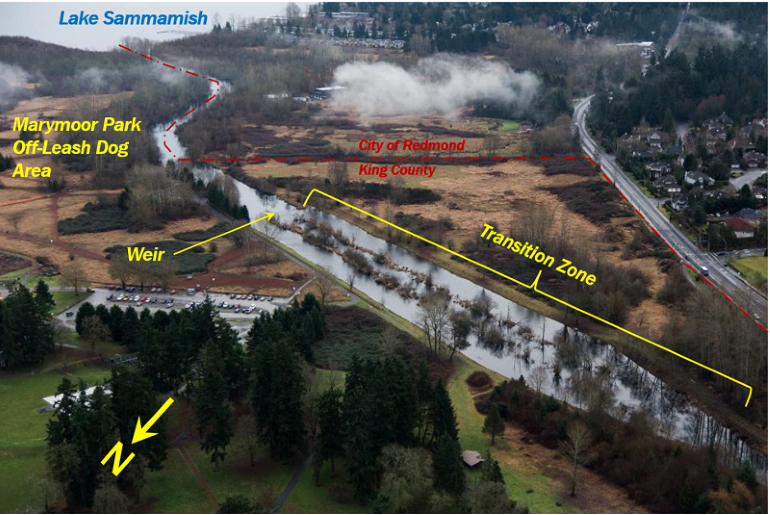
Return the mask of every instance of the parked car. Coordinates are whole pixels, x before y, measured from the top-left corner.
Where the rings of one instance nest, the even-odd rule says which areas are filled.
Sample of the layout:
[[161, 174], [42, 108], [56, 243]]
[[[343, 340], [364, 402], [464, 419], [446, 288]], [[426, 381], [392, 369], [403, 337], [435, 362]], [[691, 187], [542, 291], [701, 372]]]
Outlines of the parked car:
[[170, 296], [171, 295], [175, 295], [177, 292], [177, 291], [172, 289], [172, 290], [169, 291]]
[[73, 316], [74, 316], [74, 312], [70, 311], [66, 312], [66, 317], [69, 318]]

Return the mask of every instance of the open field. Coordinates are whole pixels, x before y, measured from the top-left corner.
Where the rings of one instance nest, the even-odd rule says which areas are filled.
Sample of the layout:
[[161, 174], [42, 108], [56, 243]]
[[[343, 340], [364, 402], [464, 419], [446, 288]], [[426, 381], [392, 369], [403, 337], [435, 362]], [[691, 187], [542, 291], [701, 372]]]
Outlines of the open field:
[[728, 264], [739, 271], [747, 281], [757, 288], [767, 292], [768, 268], [768, 256], [754, 256], [752, 257], [745, 257], [737, 259], [731, 259]]
[[87, 352], [64, 349], [71, 364], [65, 372], [62, 367], [62, 353], [58, 352], [37, 369], [10, 373], [0, 372], [0, 404], [3, 408], [3, 415], [0, 419], [0, 455], [4, 464], [0, 469], [0, 482], [4, 494], [0, 496], [0, 511], [7, 513], [29, 510], [36, 511], [42, 510], [43, 506], [40, 497], [30, 493], [35, 491], [35, 483], [44, 478], [46, 469], [46, 424], [52, 414], [36, 413], [36, 408], [44, 406], [43, 397], [53, 395], [64, 376], [77, 383], [81, 379], [91, 386], [110, 376], [109, 370], [101, 366], [87, 367], [75, 364], [78, 359], [87, 358]]

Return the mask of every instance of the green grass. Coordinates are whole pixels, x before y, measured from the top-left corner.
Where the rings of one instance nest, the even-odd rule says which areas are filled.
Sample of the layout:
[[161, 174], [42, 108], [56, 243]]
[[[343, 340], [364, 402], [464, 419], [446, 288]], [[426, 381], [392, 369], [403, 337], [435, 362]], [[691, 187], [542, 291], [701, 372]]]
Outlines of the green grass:
[[304, 474], [284, 506], [282, 512], [287, 513], [363, 513], [371, 511], [367, 506], [363, 506], [353, 501], [349, 503], [339, 503], [328, 494], [329, 488], [332, 484], [351, 486], [347, 482], [344, 459], [340, 458], [335, 460], [336, 477], [332, 478], [330, 464], [325, 463], [321, 470], [320, 477], [320, 486], [316, 486], [311, 468]]
[[86, 296], [86, 292], [81, 292], [79, 296], [73, 291], [54, 291], [51, 292], [55, 302], [55, 306], [51, 310], [52, 314], [55, 315], [59, 314], [76, 304]]
[[514, 120], [503, 120], [501, 126], [497, 130], [498, 133], [508, 133], [515, 132], [519, 130], [521, 126], [521, 122]]
[[767, 290], [768, 270], [768, 257], [764, 256], [753, 256], [729, 260], [729, 265], [739, 271], [746, 280], [758, 289]]
[[[35, 369], [0, 374], [0, 403], [3, 415], [0, 419], [0, 455], [2, 462], [0, 469], [0, 482], [2, 493], [0, 497], [0, 513], [19, 512], [28, 508], [37, 511], [43, 509], [36, 499], [32, 486], [33, 481], [44, 476], [46, 471], [45, 457], [46, 453], [46, 425], [52, 414], [36, 413], [35, 409], [44, 406], [43, 397], [55, 394], [64, 374], [53, 367], [51, 363], [47, 363]], [[81, 379], [91, 386], [109, 376], [109, 370], [101, 367], [75, 367], [68, 374], [71, 380], [76, 381]]]

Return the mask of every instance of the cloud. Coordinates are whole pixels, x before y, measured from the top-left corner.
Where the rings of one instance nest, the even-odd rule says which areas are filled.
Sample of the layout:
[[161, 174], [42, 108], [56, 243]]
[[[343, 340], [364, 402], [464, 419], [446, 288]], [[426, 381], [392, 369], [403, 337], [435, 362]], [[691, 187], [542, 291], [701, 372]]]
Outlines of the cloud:
[[494, 101], [515, 107], [526, 105], [534, 99], [541, 84], [539, 79], [531, 72], [515, 72], [504, 64], [487, 61], [481, 58], [443, 54], [421, 60], [409, 70], [390, 63], [346, 63], [336, 68], [333, 84], [346, 88], [335, 94], [333, 101], [337, 107], [352, 107], [363, 117], [436, 113], [448, 115], [477, 100]]

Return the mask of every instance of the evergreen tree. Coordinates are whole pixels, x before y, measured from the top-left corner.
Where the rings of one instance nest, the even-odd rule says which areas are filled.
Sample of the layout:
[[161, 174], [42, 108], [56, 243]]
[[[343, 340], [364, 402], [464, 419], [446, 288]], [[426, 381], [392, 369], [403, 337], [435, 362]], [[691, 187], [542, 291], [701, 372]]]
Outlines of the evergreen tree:
[[500, 466], [498, 461], [493, 458], [489, 449], [486, 454], [485, 460], [482, 466], [482, 476], [485, 481], [500, 483], [504, 484], [505, 483]]
[[46, 311], [50, 311], [55, 305], [55, 302], [53, 296], [50, 292], [49, 288], [46, 282], [40, 279], [37, 284], [35, 290], [35, 298], [36, 302], [40, 307]]
[[87, 318], [95, 315], [95, 308], [91, 303], [86, 301], [80, 307], [77, 312], [76, 317], [76, 330], [79, 335], [83, 335], [84, 322]]
[[139, 340], [140, 328], [139, 319], [135, 309], [130, 306], [124, 311], [122, 326], [122, 342], [130, 351], [137, 351], [140, 345]]
[[499, 408], [495, 402], [490, 403], [488, 414], [485, 419], [482, 431], [490, 436], [492, 445], [494, 445], [496, 436], [504, 433], [505, 425], [503, 420], [499, 412]]
[[6, 366], [10, 367], [36, 365], [43, 362], [47, 353], [52, 352], [54, 348], [54, 333], [50, 311], [51, 305], [44, 291], [39, 299], [21, 284], [17, 284], [12, 287], [7, 298], [0, 302], [0, 348]]
[[320, 396], [318, 403], [319, 431], [318, 440], [318, 452], [322, 461], [329, 461], [330, 463], [332, 478], [336, 475], [334, 463], [335, 457], [341, 456], [344, 450], [343, 446], [344, 438], [344, 421], [342, 417], [342, 393], [336, 388], [331, 388]]
[[438, 440], [441, 436], [446, 434], [452, 439], [456, 440], [458, 436], [457, 424], [454, 410], [446, 388], [440, 378], [435, 385], [433, 399], [431, 409], [431, 415], [433, 430], [431, 442]]
[[675, 121], [673, 113], [670, 107], [666, 109], [665, 114], [663, 120], [662, 128], [665, 132], [670, 133], [674, 132], [675, 125]]
[[375, 416], [374, 410], [366, 387], [364, 367], [358, 358], [354, 355], [346, 380], [346, 385], [343, 404], [343, 413], [347, 426], [346, 468], [354, 491], [354, 497], [360, 502], [365, 502], [372, 497], [375, 492], [375, 481], [378, 468], [377, 463], [379, 451], [373, 443], [371, 427], [381, 420]]
[[198, 383], [195, 389], [196, 410], [198, 422], [198, 429], [201, 440], [201, 448], [204, 452], [211, 453], [211, 459], [216, 469], [226, 456], [226, 449], [234, 433], [232, 425], [232, 409], [228, 400], [229, 395], [224, 370], [224, 364], [220, 358], [220, 354], [215, 342], [208, 340], [201, 352], [198, 367]]
[[123, 343], [123, 324], [124, 314], [120, 307], [116, 304], [110, 308], [110, 320], [109, 327], [112, 340], [119, 343]]
[[438, 439], [433, 458], [433, 466], [436, 488], [456, 496], [463, 495], [465, 488], [465, 479], [466, 479], [459, 441], [451, 438], [448, 434], [444, 434]]
[[[131, 442], [139, 419], [145, 424], [156, 413], [160, 406], [154, 390], [152, 381], [143, 375], [140, 369], [134, 366], [121, 366], [113, 368], [110, 386], [112, 393], [112, 408], [121, 442]], [[158, 435], [132, 445], [132, 451], [146, 458], [149, 468], [154, 471], [159, 470], [165, 460], [168, 446], [165, 433], [167, 419], [161, 417], [152, 425], [152, 431]]]
[[57, 412], [48, 425], [48, 462], [52, 475], [61, 483], [71, 508], [82, 506], [89, 507], [93, 504], [95, 494], [104, 476], [101, 461], [116, 441], [115, 424], [109, 401], [102, 387], [97, 387], [89, 397], [84, 393], [86, 385], [81, 382], [79, 394], [76, 398], [71, 383], [65, 379], [59, 390], [65, 397], [57, 408]]
[[295, 450], [304, 448], [304, 423], [303, 398], [305, 387], [300, 358], [286, 338], [279, 340], [265, 341], [257, 346], [254, 353], [254, 365], [255, 379], [252, 391], [252, 402], [259, 438], [269, 446], [272, 454], [282, 460], [288, 460]]

